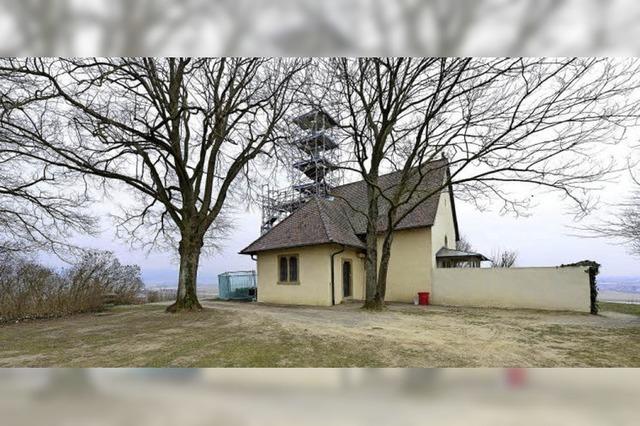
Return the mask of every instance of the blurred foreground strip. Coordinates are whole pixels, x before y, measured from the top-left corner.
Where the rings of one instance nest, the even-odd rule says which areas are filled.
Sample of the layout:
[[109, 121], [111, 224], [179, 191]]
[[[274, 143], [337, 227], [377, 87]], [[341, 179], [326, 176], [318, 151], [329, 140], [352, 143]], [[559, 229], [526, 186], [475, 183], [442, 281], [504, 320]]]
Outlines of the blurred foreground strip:
[[513, 382], [513, 371], [502, 369], [445, 369], [441, 370], [399, 369], [212, 369], [194, 370], [184, 369], [80, 370], [76, 369], [46, 370], [19, 370], [0, 370], [0, 411], [3, 416], [2, 425], [155, 425], [307, 425], [343, 425], [366, 424], [423, 425], [426, 418], [446, 424], [513, 424], [614, 425], [637, 424], [637, 402], [640, 396], [640, 370], [627, 369], [532, 369], [517, 373], [518, 383]]
[[435, 56], [467, 55], [480, 56], [509, 55], [635, 55], [639, 50], [638, 26], [640, 9], [636, 0], [348, 0], [182, 0], [95, 0], [91, 1], [63, 0], [0, 0], [0, 54], [26, 56], [41, 55], [58, 56], [97, 55], [101, 56], [164, 55], [396, 55]]

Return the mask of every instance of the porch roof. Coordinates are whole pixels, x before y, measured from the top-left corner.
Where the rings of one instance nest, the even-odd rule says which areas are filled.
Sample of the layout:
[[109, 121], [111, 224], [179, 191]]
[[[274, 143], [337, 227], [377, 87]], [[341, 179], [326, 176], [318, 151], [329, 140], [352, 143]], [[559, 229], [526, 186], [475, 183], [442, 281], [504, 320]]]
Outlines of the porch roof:
[[491, 260], [482, 254], [473, 252], [466, 252], [458, 250], [450, 249], [443, 246], [436, 254], [436, 259], [451, 259], [458, 260], [462, 261], [470, 259], [484, 261]]

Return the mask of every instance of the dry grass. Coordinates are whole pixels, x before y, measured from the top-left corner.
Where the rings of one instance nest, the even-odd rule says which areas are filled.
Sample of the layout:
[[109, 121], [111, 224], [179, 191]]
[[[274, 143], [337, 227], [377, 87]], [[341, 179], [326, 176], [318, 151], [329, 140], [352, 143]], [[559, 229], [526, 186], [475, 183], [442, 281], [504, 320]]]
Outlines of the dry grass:
[[286, 307], [226, 302], [205, 302], [204, 312], [173, 315], [165, 314], [163, 305], [119, 307], [102, 314], [84, 314], [64, 319], [37, 321], [0, 327], [0, 367], [35, 366], [106, 367], [348, 367], [422, 367], [511, 366], [556, 367], [563, 366], [640, 367], [640, 317], [603, 310], [603, 314], [598, 316], [580, 314], [469, 308], [419, 307], [408, 305], [394, 305], [384, 313], [362, 312], [357, 305], [345, 305], [332, 308]]
[[616, 312], [640, 316], [640, 304], [622, 303], [599, 302], [599, 306], [602, 311]]

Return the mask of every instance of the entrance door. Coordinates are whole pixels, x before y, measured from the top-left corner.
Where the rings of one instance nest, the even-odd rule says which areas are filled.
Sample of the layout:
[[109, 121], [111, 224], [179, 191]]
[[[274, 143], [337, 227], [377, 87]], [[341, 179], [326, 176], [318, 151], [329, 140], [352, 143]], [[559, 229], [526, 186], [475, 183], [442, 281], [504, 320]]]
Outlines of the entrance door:
[[352, 265], [350, 260], [343, 260], [342, 269], [343, 294], [343, 297], [352, 297]]

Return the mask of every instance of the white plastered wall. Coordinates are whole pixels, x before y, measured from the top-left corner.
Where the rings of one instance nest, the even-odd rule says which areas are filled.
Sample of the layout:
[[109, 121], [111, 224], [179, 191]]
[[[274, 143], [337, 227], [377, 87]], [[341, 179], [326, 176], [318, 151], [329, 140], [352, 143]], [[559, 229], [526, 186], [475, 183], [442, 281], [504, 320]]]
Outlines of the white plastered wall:
[[437, 305], [513, 308], [523, 308], [547, 310], [562, 310], [582, 312], [590, 312], [590, 292], [589, 275], [586, 267], [537, 267], [535, 268], [437, 268], [433, 270], [433, 277], [431, 303]]

